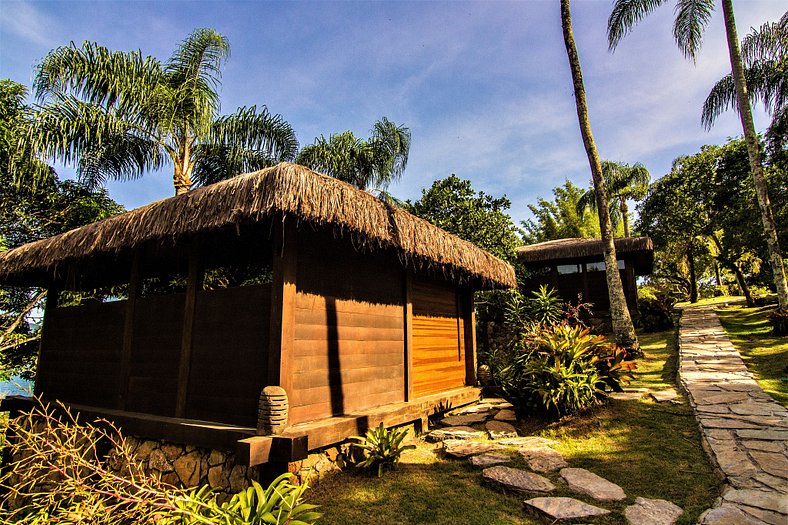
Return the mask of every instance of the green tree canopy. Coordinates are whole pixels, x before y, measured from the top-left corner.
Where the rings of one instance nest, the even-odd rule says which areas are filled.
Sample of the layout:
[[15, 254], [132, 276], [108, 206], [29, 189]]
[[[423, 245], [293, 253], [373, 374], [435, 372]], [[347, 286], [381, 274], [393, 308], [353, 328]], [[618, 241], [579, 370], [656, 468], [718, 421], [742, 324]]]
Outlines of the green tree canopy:
[[[123, 208], [112, 200], [104, 189], [92, 190], [77, 181], [61, 181], [50, 167], [35, 158], [22, 139], [31, 125], [31, 112], [24, 102], [26, 91], [25, 87], [4, 79], [0, 84], [0, 128], [3, 132], [0, 147], [0, 251], [62, 232], [122, 212]], [[30, 314], [43, 301], [44, 291], [34, 288], [0, 287], [0, 379], [21, 373], [29, 377], [32, 372], [40, 331]], [[13, 179], [17, 175], [21, 178], [32, 178], [32, 173], [36, 173], [37, 184], [15, 184]]]
[[[774, 286], [777, 293], [779, 310], [788, 311], [788, 279], [778, 237], [778, 231], [766, 175], [764, 171], [760, 145], [753, 118], [747, 78], [745, 68], [747, 58], [743, 59], [738, 37], [732, 0], [721, 0], [728, 53], [730, 58], [732, 86], [747, 148], [751, 174], [759, 207], [763, 232], [766, 239]], [[694, 61], [701, 46], [703, 33], [711, 18], [715, 7], [715, 0], [676, 0], [673, 32], [677, 45], [686, 57]], [[611, 50], [616, 48], [622, 38], [642, 19], [666, 2], [666, 0], [616, 0], [608, 22], [608, 39]], [[785, 44], [771, 35], [751, 47], [750, 51], [767, 51], [781, 46], [784, 54]], [[777, 70], [782, 79], [766, 81], [763, 85], [778, 90], [784, 87], [785, 70]], [[720, 99], [704, 116], [709, 126], [716, 111], [724, 109], [724, 99]], [[777, 126], [785, 132], [785, 126]], [[756, 83], [756, 93], [760, 89]]]
[[327, 139], [323, 136], [316, 139], [314, 144], [306, 146], [299, 152], [296, 162], [315, 170], [352, 184], [362, 190], [374, 188], [385, 189], [389, 183], [399, 179], [406, 167], [411, 143], [410, 129], [403, 125], [399, 126], [384, 117], [373, 125], [370, 138], [366, 140], [358, 138], [350, 131], [332, 135]]
[[453, 174], [447, 178], [435, 181], [429, 189], [423, 189], [421, 198], [415, 202], [406, 201], [405, 208], [410, 212], [427, 220], [433, 224], [474, 244], [507, 261], [514, 261], [515, 257], [514, 249], [521, 244], [516, 228], [510, 216], [506, 212], [512, 203], [504, 196], [496, 198], [481, 191], [477, 192], [472, 188], [471, 181], [462, 179]]
[[[627, 201], [631, 200], [638, 201], [644, 198], [650, 181], [650, 174], [644, 165], [638, 162], [632, 165], [605, 160], [601, 162], [603, 176], [605, 180], [609, 198], [610, 215], [613, 228], [616, 229], [619, 223], [623, 224], [623, 237], [630, 237], [629, 218], [629, 211]], [[583, 194], [578, 203], [578, 214], [582, 215], [586, 208], [596, 211], [596, 201], [592, 181], [590, 189]]]
[[40, 105], [31, 132], [34, 145], [48, 157], [77, 167], [80, 180], [94, 188], [108, 179], [130, 179], [140, 177], [144, 172], [172, 165], [176, 195], [187, 191], [193, 183], [206, 184], [294, 158], [298, 145], [293, 129], [278, 115], [271, 115], [266, 108], [241, 107], [233, 115], [219, 116], [219, 88], [222, 67], [230, 52], [229, 40], [212, 29], [197, 29], [184, 39], [166, 63], [136, 51], [112, 51], [93, 42], [61, 47], [50, 52], [37, 68], [34, 87]]
[[558, 186], [553, 189], [554, 198], [551, 202], [539, 196], [536, 206], [530, 203], [528, 207], [535, 217], [521, 223], [524, 231], [523, 238], [529, 244], [565, 238], [600, 238], [599, 221], [597, 215], [586, 208], [581, 208], [578, 204], [585, 193], [583, 189], [566, 180], [563, 186]]

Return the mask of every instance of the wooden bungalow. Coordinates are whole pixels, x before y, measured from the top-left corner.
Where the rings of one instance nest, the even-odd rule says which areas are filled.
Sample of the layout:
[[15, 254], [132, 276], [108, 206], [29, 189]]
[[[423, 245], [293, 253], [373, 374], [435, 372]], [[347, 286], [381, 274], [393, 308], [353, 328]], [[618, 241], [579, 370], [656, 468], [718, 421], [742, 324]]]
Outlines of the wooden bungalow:
[[[86, 415], [99, 415], [117, 421], [128, 434], [235, 451], [246, 465], [299, 460], [311, 451], [340, 441], [380, 422], [390, 425], [423, 420], [432, 412], [477, 400], [473, 300], [474, 290], [515, 286], [513, 267], [477, 247], [345, 183], [294, 164], [283, 164], [202, 188], [0, 254], [0, 284], [48, 288], [35, 390], [46, 399], [60, 399]], [[279, 435], [259, 435], [258, 404], [264, 386], [284, 387], [289, 401], [289, 422]]]
[[[580, 294], [584, 302], [593, 303], [593, 311], [602, 315], [609, 310], [609, 301], [603, 256], [603, 244], [601, 239], [569, 238], [539, 243], [517, 248], [517, 257], [531, 273], [525, 285], [534, 291], [541, 285], [548, 285], [556, 290], [563, 300], [576, 302]], [[614, 239], [620, 273], [629, 310], [633, 314], [637, 314], [637, 287], [636, 276], [650, 274], [653, 270], [653, 244], [649, 237], [628, 237]]]

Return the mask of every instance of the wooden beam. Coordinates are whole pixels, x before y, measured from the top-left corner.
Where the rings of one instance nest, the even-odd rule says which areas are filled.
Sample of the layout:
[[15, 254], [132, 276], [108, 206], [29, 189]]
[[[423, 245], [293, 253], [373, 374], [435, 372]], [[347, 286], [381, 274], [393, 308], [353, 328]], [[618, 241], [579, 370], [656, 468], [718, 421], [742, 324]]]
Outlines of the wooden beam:
[[295, 312], [298, 234], [294, 220], [283, 217], [281, 223], [275, 220], [274, 227], [275, 232], [273, 262], [273, 278], [271, 292], [271, 304], [268, 378], [266, 385], [280, 385], [288, 394], [292, 394], [292, 384], [293, 376], [292, 367], [295, 330]]
[[61, 283], [53, 280], [47, 292], [41, 331], [41, 338], [39, 343], [38, 356], [36, 364], [36, 379], [34, 385], [34, 394], [38, 396], [42, 395], [42, 388], [43, 386], [40, 375], [43, 355], [47, 352], [50, 344], [47, 326], [47, 319], [51, 319], [50, 313], [52, 313], [57, 306], [62, 287]]
[[238, 440], [236, 447], [236, 457], [242, 462], [251, 467], [272, 461], [285, 462], [298, 461], [307, 457], [309, 449], [308, 435], [289, 438], [285, 438], [274, 436], [256, 436]]
[[412, 291], [412, 277], [410, 272], [406, 269], [404, 272], [404, 401], [410, 401], [413, 397], [413, 314]]
[[123, 339], [121, 351], [120, 370], [118, 394], [116, 405], [118, 409], [124, 410], [126, 406], [128, 391], [133, 338], [133, 331], [136, 303], [141, 291], [141, 253], [137, 247], [134, 252], [129, 280], [128, 294], [126, 306], [123, 333]]
[[179, 364], [179, 369], [175, 413], [176, 417], [181, 418], [185, 416], [190, 371], [195, 310], [197, 292], [202, 288], [202, 271], [199, 250], [195, 242], [190, 248], [189, 253], [187, 288], [185, 298], [183, 325]]
[[462, 293], [462, 301], [464, 325], [465, 351], [465, 355], [466, 385], [475, 386], [477, 382], [476, 372], [477, 368], [476, 339], [476, 328], [474, 302], [474, 291], [469, 288]]

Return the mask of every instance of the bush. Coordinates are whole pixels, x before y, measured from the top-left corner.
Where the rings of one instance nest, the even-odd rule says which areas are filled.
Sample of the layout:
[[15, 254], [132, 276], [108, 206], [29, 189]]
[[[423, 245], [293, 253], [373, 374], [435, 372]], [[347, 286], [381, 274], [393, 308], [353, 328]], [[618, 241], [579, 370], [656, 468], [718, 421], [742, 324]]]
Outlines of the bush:
[[361, 451], [362, 459], [356, 463], [356, 467], [371, 470], [377, 470], [378, 477], [382, 477], [385, 470], [394, 470], [400, 459], [401, 454], [406, 450], [415, 449], [415, 445], [401, 445], [408, 432], [404, 429], [386, 429], [381, 421], [378, 427], [368, 430], [365, 437], [357, 436], [350, 437], [360, 443], [354, 443], [353, 447]]
[[769, 313], [767, 317], [773, 328], [772, 333], [776, 336], [784, 336], [788, 335], [788, 311], [777, 308]]
[[638, 310], [640, 323], [645, 332], [654, 332], [663, 331], [674, 327], [674, 323], [672, 315], [672, 310], [675, 304], [675, 300], [668, 292], [652, 287], [643, 287], [638, 290]]
[[580, 326], [572, 326], [564, 322], [556, 325], [534, 325], [530, 331], [523, 333], [519, 342], [520, 351], [516, 353], [512, 364], [501, 372], [501, 385], [507, 397], [521, 411], [533, 412], [551, 417], [557, 417], [582, 411], [598, 403], [606, 396], [605, 392], [607, 388], [620, 392], [622, 382], [626, 381], [635, 367], [634, 362], [628, 360], [626, 351], [608, 341], [604, 336], [591, 334], [590, 329]]
[[11, 460], [0, 477], [0, 523], [15, 523], [29, 525], [60, 523], [115, 525], [187, 525], [206, 524], [236, 525], [313, 524], [321, 517], [311, 505], [305, 505], [302, 500], [306, 485], [296, 486], [289, 483], [290, 474], [281, 475], [266, 489], [253, 482], [252, 487], [233, 496], [229, 502], [218, 504], [214, 493], [206, 486], [189, 490], [181, 489], [166, 483], [145, 471], [116, 427], [109, 422], [82, 423], [62, 404], [55, 409], [40, 402], [32, 411], [9, 421], [8, 430], [12, 436], [7, 451]]

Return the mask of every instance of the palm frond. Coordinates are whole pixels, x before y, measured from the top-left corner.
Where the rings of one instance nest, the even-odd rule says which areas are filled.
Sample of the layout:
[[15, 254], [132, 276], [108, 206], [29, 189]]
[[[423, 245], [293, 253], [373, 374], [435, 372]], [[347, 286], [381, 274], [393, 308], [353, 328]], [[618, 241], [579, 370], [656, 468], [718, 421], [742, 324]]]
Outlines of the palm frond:
[[759, 28], [752, 31], [742, 40], [741, 47], [741, 51], [742, 59], [745, 65], [751, 65], [756, 62], [781, 57], [785, 60], [788, 49], [788, 10], [779, 21], [766, 23]]
[[665, 2], [665, 0], [616, 0], [612, 11], [608, 20], [608, 38], [609, 48], [611, 51], [615, 49], [619, 43], [621, 39], [631, 31], [633, 27], [654, 10]]
[[124, 133], [117, 135], [105, 137], [100, 148], [91, 148], [82, 152], [78, 162], [78, 178], [91, 191], [102, 185], [107, 179], [122, 180], [133, 180], [142, 177], [146, 170], [156, 170], [162, 167], [168, 158], [162, 151], [158, 144], [148, 139]]
[[[38, 108], [30, 130], [31, 143], [35, 149], [46, 156], [86, 170], [92, 181], [101, 182], [106, 178], [134, 178], [133, 170], [155, 169], [162, 166], [155, 137], [146, 130], [112, 112], [108, 112], [99, 105], [81, 101], [72, 96], [58, 96], [54, 102]], [[121, 162], [116, 156], [124, 151], [133, 155], [129, 160]], [[97, 171], [103, 165], [110, 170], [100, 177]], [[119, 144], [122, 139], [132, 142], [125, 148]], [[146, 153], [140, 151], [145, 147], [151, 149]]]
[[106, 107], [117, 105], [121, 108], [128, 106], [136, 107], [152, 93], [162, 77], [161, 65], [155, 58], [142, 56], [141, 51], [123, 52], [112, 51], [93, 42], [85, 42], [78, 48], [74, 43], [52, 50], [37, 67], [34, 83], [34, 91], [40, 103], [60, 94], [70, 94], [89, 102]]
[[227, 147], [261, 151], [269, 158], [277, 162], [293, 160], [298, 150], [298, 143], [293, 128], [279, 115], [271, 115], [266, 106], [261, 106], [259, 113], [256, 106], [239, 108], [234, 114], [218, 118], [214, 122], [211, 135], [206, 141], [215, 144], [221, 144]]
[[171, 88], [172, 115], [177, 115], [183, 122], [179, 127], [194, 128], [197, 135], [208, 133], [214, 116], [219, 110], [219, 97], [217, 88], [221, 80], [221, 65], [230, 55], [230, 45], [226, 37], [211, 29], [202, 28], [194, 31], [184, 39], [168, 61], [164, 69], [168, 84]]
[[679, 48], [687, 59], [695, 61], [697, 54], [701, 47], [703, 33], [713, 13], [714, 5], [714, 0], [679, 0], [676, 5], [675, 12], [676, 17], [673, 28], [673, 34]]
[[[788, 61], [765, 60], [767, 61], [759, 61], [744, 69], [744, 73], [750, 102], [754, 104], [761, 102], [768, 113], [773, 113], [788, 104]], [[733, 80], [730, 73], [718, 81], [712, 89], [704, 102], [701, 118], [702, 123], [706, 129], [711, 129], [717, 117], [729, 109], [737, 108], [737, 97]]]
[[297, 163], [351, 184], [360, 189], [366, 189], [373, 180], [375, 171], [375, 163], [373, 147], [368, 142], [358, 138], [350, 131], [332, 135], [328, 140], [323, 136], [316, 139], [314, 144], [304, 147], [299, 153], [296, 161]]
[[406, 168], [411, 144], [411, 132], [405, 125], [399, 126], [385, 117], [375, 123], [373, 127], [371, 140], [375, 154], [376, 170], [374, 184], [385, 186], [390, 182], [399, 179]]

